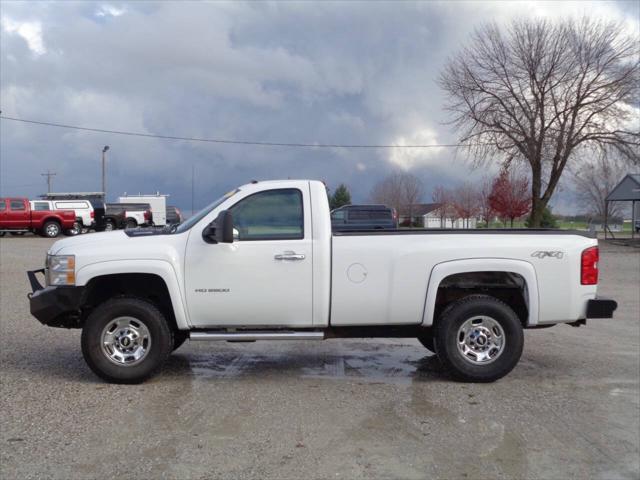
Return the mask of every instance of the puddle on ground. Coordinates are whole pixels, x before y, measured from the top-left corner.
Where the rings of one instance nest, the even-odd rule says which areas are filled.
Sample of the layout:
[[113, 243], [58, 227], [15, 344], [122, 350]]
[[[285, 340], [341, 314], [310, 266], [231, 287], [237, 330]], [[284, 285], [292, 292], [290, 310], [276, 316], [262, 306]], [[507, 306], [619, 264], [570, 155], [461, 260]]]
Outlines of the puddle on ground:
[[290, 352], [272, 352], [234, 351], [206, 354], [189, 354], [182, 358], [187, 360], [189, 370], [197, 377], [218, 379], [243, 377], [296, 376], [303, 378], [332, 379], [387, 383], [408, 383], [429, 377], [436, 378], [441, 376], [441, 367], [434, 355], [410, 345], [378, 345], [375, 350], [368, 348], [354, 348], [350, 345], [346, 354], [317, 352], [302, 353], [298, 351]]

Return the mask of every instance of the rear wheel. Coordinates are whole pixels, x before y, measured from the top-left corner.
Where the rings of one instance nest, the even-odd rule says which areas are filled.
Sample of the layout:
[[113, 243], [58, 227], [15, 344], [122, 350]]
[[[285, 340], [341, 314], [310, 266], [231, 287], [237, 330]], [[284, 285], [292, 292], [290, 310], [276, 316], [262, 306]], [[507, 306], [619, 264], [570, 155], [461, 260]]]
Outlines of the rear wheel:
[[104, 231], [112, 231], [116, 229], [115, 224], [113, 221], [108, 219], [109, 220], [105, 220], [104, 227]]
[[485, 295], [470, 295], [448, 306], [437, 321], [435, 333], [435, 345], [439, 358], [446, 368], [458, 379], [473, 382], [492, 382], [508, 374], [518, 362], [522, 354], [524, 339], [521, 322], [513, 310], [503, 302], [493, 297]]
[[81, 337], [82, 351], [86, 362], [94, 373], [108, 382], [117, 383], [139, 383], [149, 378], [157, 372], [172, 351], [174, 343], [173, 333], [162, 313], [151, 303], [145, 300], [133, 297], [118, 297], [102, 304], [95, 309], [87, 319]]
[[44, 224], [42, 232], [45, 237], [51, 238], [55, 238], [59, 236], [61, 232], [60, 224], [55, 221], [48, 221]]
[[65, 234], [69, 236], [75, 236], [81, 233], [82, 229], [81, 225], [77, 222], [76, 222], [71, 229], [65, 230]]
[[127, 219], [126, 223], [125, 228], [136, 228], [138, 225], [135, 219]]

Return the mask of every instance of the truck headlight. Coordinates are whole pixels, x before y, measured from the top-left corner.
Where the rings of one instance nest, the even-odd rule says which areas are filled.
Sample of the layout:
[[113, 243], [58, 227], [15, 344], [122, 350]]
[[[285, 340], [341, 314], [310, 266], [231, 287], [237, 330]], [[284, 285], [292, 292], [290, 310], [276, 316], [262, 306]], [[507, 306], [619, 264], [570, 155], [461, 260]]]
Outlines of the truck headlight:
[[51, 255], [47, 257], [47, 285], [56, 286], [67, 286], [75, 284], [75, 255]]

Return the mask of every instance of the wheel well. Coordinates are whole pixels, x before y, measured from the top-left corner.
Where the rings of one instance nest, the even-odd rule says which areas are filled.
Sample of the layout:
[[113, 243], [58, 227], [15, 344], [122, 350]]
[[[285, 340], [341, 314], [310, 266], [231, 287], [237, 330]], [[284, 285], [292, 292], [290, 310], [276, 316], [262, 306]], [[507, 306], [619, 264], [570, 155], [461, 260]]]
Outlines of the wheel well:
[[94, 307], [114, 297], [126, 295], [145, 299], [153, 303], [160, 309], [172, 328], [177, 329], [177, 325], [169, 292], [166, 283], [160, 276], [152, 274], [131, 273], [133, 274], [120, 274], [106, 275], [94, 278], [89, 281], [86, 287], [83, 300], [83, 308], [82, 323]]
[[42, 225], [43, 225], [49, 222], [54, 222], [58, 224], [58, 225], [62, 225], [61, 224], [60, 220], [55, 217], [47, 217], [42, 220]]
[[526, 280], [520, 275], [512, 272], [498, 271], [468, 272], [451, 275], [443, 279], [438, 287], [433, 320], [438, 318], [444, 309], [451, 303], [469, 295], [476, 294], [490, 295], [504, 302], [512, 308], [525, 327], [527, 323], [529, 311], [528, 294]]

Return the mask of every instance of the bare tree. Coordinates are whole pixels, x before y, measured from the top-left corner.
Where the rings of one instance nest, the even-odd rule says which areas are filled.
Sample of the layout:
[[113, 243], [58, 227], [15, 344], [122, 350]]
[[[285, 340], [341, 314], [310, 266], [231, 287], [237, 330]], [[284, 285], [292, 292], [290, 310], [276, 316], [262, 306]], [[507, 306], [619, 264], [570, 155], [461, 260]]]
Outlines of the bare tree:
[[477, 216], [480, 212], [480, 195], [476, 187], [470, 183], [466, 182], [458, 187], [453, 191], [453, 208], [459, 218], [462, 218], [466, 224], [466, 228], [469, 228], [469, 219]]
[[622, 216], [623, 210], [621, 204], [614, 202], [605, 202], [607, 196], [625, 175], [625, 165], [615, 153], [605, 152], [585, 162], [578, 168], [572, 170], [576, 196], [584, 205], [588, 213], [595, 216], [602, 221], [607, 218]]
[[372, 190], [370, 196], [372, 201], [390, 206], [396, 209], [397, 212], [403, 211], [407, 211], [411, 220], [414, 206], [422, 200], [424, 193], [424, 189], [422, 181], [415, 175], [407, 173], [395, 173], [386, 177], [375, 185]]
[[486, 177], [483, 180], [478, 192], [479, 212], [480, 215], [485, 222], [487, 227], [489, 229], [491, 221], [494, 217], [496, 212], [493, 209], [490, 199], [493, 187], [493, 179]]
[[453, 227], [456, 218], [456, 214], [453, 202], [453, 195], [452, 191], [442, 186], [437, 186], [432, 193], [432, 200], [439, 205], [436, 211], [440, 219], [440, 228], [446, 228], [446, 220], [450, 219]]
[[432, 195], [432, 199], [434, 203], [439, 204], [435, 212], [438, 214], [440, 221], [440, 228], [444, 228], [445, 220], [447, 217], [447, 211], [448, 193], [447, 189], [443, 186], [436, 186], [433, 191]]
[[579, 21], [550, 22], [545, 20], [513, 21], [504, 33], [493, 23], [476, 31], [470, 44], [449, 61], [438, 81], [448, 95], [448, 109], [452, 116], [452, 122], [461, 132], [460, 142], [478, 163], [497, 157], [507, 166], [514, 161], [524, 161], [531, 170], [532, 211], [530, 225], [536, 227], [540, 225], [542, 214], [557, 186], [564, 169], [570, 161], [578, 162], [589, 148], [598, 151], [615, 148], [634, 163], [640, 163], [638, 149], [640, 138], [637, 105], [639, 94], [639, 42], [637, 37], [626, 36], [620, 24], [583, 18]]

